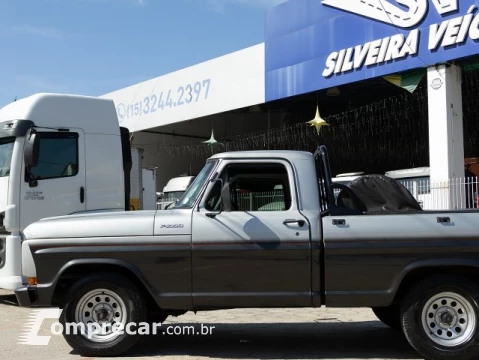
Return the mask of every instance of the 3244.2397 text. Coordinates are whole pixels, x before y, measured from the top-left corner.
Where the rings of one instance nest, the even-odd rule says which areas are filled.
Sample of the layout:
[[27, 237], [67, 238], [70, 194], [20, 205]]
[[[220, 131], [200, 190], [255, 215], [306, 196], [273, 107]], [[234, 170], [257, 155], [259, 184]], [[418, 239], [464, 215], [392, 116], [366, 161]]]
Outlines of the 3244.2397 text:
[[127, 117], [133, 116], [137, 116], [141, 113], [146, 115], [152, 113], [168, 108], [177, 107], [196, 102], [208, 99], [209, 91], [211, 83], [211, 79], [206, 79], [202, 81], [198, 81], [193, 84], [189, 84], [185, 86], [179, 86], [175, 91], [171, 89], [167, 91], [163, 91], [144, 98], [143, 100], [127, 106]]

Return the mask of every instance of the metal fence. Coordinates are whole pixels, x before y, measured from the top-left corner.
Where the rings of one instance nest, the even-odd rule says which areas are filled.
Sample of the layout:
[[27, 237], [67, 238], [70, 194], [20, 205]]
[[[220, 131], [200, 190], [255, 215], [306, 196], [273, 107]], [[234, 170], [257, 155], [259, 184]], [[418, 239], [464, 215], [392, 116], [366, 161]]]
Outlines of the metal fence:
[[455, 209], [460, 210], [478, 208], [478, 199], [479, 177], [465, 177], [463, 178], [453, 178], [448, 180], [437, 182], [432, 182], [429, 180], [399, 180], [410, 192], [417, 200], [424, 210], [442, 210]]
[[284, 194], [282, 190], [274, 190], [276, 191], [264, 192], [260, 192], [236, 193], [238, 207], [240, 211], [278, 211], [285, 210], [285, 203]]
[[[454, 178], [443, 181], [431, 183], [430, 179], [426, 178], [416, 179], [400, 179], [397, 181], [405, 186], [418, 202], [424, 210], [454, 210], [479, 209], [479, 177], [465, 177], [463, 178]], [[333, 189], [336, 197], [340, 191], [339, 189]]]
[[[416, 199], [424, 210], [473, 209], [479, 209], [479, 177], [466, 177], [464, 178], [454, 178], [444, 181], [431, 183], [430, 180], [397, 180], [403, 184]], [[277, 190], [268, 192], [236, 192], [236, 199], [239, 211], [278, 211], [285, 210], [285, 199], [283, 190]], [[163, 209], [168, 204], [175, 201], [172, 199], [164, 199], [159, 205], [158, 209]], [[336, 197], [339, 190], [335, 189]]]

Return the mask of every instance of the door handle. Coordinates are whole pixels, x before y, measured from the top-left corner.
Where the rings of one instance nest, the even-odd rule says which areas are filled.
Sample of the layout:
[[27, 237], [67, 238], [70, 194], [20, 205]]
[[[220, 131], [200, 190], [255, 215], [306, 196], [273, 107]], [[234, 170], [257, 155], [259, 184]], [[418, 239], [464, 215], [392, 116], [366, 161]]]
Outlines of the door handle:
[[283, 221], [283, 224], [286, 225], [296, 223], [301, 227], [303, 227], [305, 225], [305, 221], [303, 220], [287, 219]]
[[81, 187], [80, 190], [80, 202], [83, 203], [84, 203], [85, 192], [84, 187]]
[[451, 222], [450, 217], [438, 217], [436, 218], [438, 223], [449, 223]]
[[346, 223], [347, 222], [343, 219], [333, 219], [332, 222], [333, 225], [345, 225]]

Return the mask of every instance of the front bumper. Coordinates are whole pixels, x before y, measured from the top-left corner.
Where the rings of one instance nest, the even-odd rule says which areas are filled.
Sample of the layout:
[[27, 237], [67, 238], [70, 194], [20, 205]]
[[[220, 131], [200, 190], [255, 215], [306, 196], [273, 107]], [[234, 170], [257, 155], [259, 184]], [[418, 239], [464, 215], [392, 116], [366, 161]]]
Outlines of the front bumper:
[[50, 287], [41, 287], [28, 285], [24, 285], [14, 290], [19, 306], [24, 307], [53, 307], [52, 302], [51, 304], [52, 295]]
[[24, 307], [32, 307], [37, 301], [37, 297], [36, 290], [31, 287], [25, 285], [19, 287], [15, 289], [15, 295], [17, 299], [19, 306]]

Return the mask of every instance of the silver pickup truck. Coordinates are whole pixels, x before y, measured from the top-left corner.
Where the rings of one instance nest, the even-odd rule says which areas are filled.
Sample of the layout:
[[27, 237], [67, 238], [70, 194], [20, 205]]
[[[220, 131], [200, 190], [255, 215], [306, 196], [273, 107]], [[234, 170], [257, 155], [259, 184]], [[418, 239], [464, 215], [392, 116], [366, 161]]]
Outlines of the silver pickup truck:
[[102, 324], [101, 331], [64, 334], [66, 342], [84, 356], [113, 356], [125, 352], [135, 344], [141, 334], [122, 331], [126, 324], [153, 323], [191, 311], [240, 308], [297, 307], [370, 307], [381, 321], [390, 327], [401, 330], [413, 348], [428, 359], [472, 359], [479, 355], [479, 212], [474, 210], [441, 212], [423, 211], [408, 191], [395, 180], [379, 175], [366, 175], [346, 186], [331, 183], [327, 149], [321, 145], [315, 153], [288, 151], [258, 151], [223, 153], [212, 156], [182, 198], [170, 210], [92, 214], [44, 219], [25, 228], [23, 246], [23, 273], [28, 282], [15, 291], [20, 305], [27, 307], [61, 307], [61, 324]]

